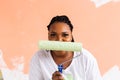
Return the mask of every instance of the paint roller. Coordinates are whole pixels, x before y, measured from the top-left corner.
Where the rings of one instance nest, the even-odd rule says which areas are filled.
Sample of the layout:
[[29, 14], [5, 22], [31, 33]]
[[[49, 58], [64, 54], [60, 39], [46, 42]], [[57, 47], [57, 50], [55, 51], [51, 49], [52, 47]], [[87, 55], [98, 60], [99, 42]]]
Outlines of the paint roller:
[[[72, 42], [68, 42], [54, 41], [39, 41], [39, 48], [42, 50], [57, 50], [61, 51], [59, 50], [66, 51], [77, 51], [81, 52], [82, 48], [82, 44], [80, 43]], [[68, 62], [77, 57], [81, 55], [79, 55], [74, 57], [73, 58], [66, 61], [58, 65], [58, 71], [62, 73], [63, 68], [63, 64]]]
[[49, 41], [45, 40], [47, 41], [41, 40], [43, 41], [39, 41], [38, 45], [39, 49], [44, 50], [57, 50], [61, 51], [59, 50], [64, 51], [76, 51], [80, 52], [82, 49], [82, 44], [81, 43], [73, 42], [69, 42], [55, 41]]

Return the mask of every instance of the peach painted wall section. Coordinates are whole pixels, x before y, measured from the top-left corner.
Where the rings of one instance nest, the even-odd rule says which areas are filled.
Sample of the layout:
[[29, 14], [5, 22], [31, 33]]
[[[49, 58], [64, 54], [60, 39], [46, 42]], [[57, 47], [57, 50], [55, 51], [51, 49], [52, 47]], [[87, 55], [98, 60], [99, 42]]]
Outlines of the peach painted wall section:
[[[39, 40], [47, 40], [47, 30], [46, 26], [49, 24], [50, 20], [53, 16], [64, 14], [69, 16], [74, 26], [74, 32], [73, 32], [76, 42], [82, 42], [84, 47], [88, 49], [96, 58], [98, 62], [102, 75], [115, 65], [118, 65], [120, 68], [120, 1], [116, 2], [110, 1], [108, 3], [104, 3], [104, 5], [98, 6], [94, 5], [98, 3], [93, 2], [96, 0], [0, 0], [0, 48], [2, 55], [3, 60], [6, 65], [0, 64], [0, 68], [5, 68], [5, 67], [11, 70], [18, 69], [27, 74], [29, 70], [29, 62], [32, 56], [38, 49], [38, 48], [37, 44]], [[21, 69], [17, 66], [22, 65]]]

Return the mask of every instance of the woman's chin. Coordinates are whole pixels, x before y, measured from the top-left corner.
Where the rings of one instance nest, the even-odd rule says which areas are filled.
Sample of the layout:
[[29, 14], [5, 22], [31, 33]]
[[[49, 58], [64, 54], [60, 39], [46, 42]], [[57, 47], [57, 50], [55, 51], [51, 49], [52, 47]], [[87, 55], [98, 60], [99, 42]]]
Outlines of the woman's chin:
[[67, 52], [65, 51], [54, 50], [55, 53], [62, 53], [60, 54], [65, 53]]
[[59, 50], [55, 51], [56, 50], [52, 51], [57, 55], [65, 55], [66, 53], [66, 51], [57, 51]]

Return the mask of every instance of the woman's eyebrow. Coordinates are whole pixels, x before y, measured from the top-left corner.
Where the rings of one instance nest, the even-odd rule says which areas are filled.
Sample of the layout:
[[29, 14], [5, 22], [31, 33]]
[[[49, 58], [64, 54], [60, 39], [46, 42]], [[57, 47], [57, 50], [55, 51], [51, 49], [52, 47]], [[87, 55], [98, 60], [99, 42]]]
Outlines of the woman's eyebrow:
[[55, 31], [51, 31], [50, 33], [57, 33]]
[[68, 34], [68, 32], [67, 32], [63, 32], [61, 33]]

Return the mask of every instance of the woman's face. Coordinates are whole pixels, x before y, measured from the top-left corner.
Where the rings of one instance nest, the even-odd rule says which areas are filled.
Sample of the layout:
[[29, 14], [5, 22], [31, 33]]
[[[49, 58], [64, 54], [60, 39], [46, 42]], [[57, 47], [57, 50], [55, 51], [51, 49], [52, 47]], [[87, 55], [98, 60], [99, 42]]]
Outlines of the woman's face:
[[[71, 42], [72, 40], [72, 33], [68, 24], [61, 22], [55, 22], [57, 23], [53, 23], [50, 27], [48, 34], [48, 39], [52, 41], [60, 41]], [[67, 51], [52, 51], [54, 52], [56, 56], [65, 56], [66, 52]]]
[[71, 42], [72, 40], [72, 33], [68, 24], [61, 22], [55, 22], [57, 23], [53, 23], [50, 27], [48, 34], [48, 39], [54, 41], [60, 41]]

